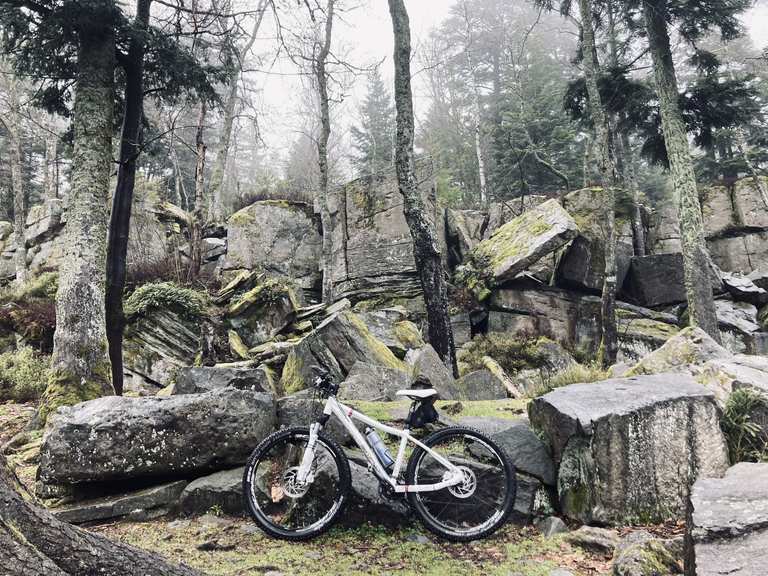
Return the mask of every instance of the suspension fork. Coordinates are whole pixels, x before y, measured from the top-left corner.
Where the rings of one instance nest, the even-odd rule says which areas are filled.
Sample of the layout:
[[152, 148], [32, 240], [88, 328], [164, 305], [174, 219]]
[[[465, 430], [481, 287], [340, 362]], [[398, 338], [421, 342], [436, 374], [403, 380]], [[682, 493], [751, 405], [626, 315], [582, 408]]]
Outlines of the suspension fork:
[[302, 484], [313, 481], [311, 477], [311, 468], [314, 461], [315, 453], [315, 448], [319, 434], [323, 427], [327, 422], [330, 417], [330, 407], [328, 403], [318, 421], [310, 425], [310, 430], [309, 439], [297, 472], [297, 481]]

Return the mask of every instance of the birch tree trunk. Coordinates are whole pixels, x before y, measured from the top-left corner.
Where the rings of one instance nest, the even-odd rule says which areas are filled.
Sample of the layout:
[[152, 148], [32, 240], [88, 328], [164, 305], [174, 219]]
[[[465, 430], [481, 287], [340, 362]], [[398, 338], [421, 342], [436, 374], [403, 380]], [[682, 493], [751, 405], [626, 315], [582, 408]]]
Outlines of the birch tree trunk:
[[26, 202], [22, 169], [22, 144], [20, 104], [18, 80], [11, 76], [9, 84], [9, 93], [10, 105], [8, 125], [11, 163], [11, 179], [12, 183], [14, 216], [13, 231], [15, 250], [14, 255], [15, 275], [15, 284], [21, 286], [27, 282], [27, 256], [25, 235], [26, 213]]
[[601, 183], [605, 196], [603, 228], [605, 235], [605, 257], [601, 309], [602, 338], [598, 358], [605, 367], [615, 363], [618, 350], [618, 340], [615, 311], [616, 285], [617, 281], [616, 272], [615, 200], [618, 175], [615, 162], [611, 151], [608, 119], [600, 95], [598, 81], [599, 65], [597, 59], [594, 32], [592, 21], [592, 0], [579, 0], [580, 15], [582, 26], [582, 52], [590, 109], [595, 131], [595, 145]]
[[197, 576], [198, 572], [184, 566], [176, 566], [156, 555], [124, 544], [112, 542], [104, 537], [60, 521], [42, 507], [36, 505], [28, 494], [22, 495], [23, 489], [14, 474], [9, 471], [4, 456], [0, 455], [0, 574], [24, 576], [124, 576], [128, 574], [162, 576]]
[[230, 152], [231, 137], [237, 108], [238, 96], [238, 87], [242, 72], [243, 61], [251, 50], [257, 36], [267, 5], [268, 0], [260, 0], [257, 9], [256, 20], [251, 34], [246, 44], [242, 50], [237, 50], [238, 60], [238, 68], [230, 80], [224, 107], [224, 115], [222, 123], [221, 135], [214, 161], [212, 165], [209, 186], [209, 219], [214, 222], [221, 222], [224, 217], [223, 210], [222, 193], [225, 173]]
[[322, 258], [323, 277], [322, 286], [322, 300], [326, 303], [333, 303], [334, 295], [333, 266], [333, 224], [328, 205], [329, 184], [328, 163], [328, 144], [331, 130], [330, 123], [329, 100], [327, 86], [327, 75], [326, 64], [330, 49], [334, 11], [334, 0], [328, 0], [325, 15], [325, 28], [324, 39], [314, 63], [320, 107], [321, 130], [318, 142], [318, 158], [320, 183], [319, 198], [321, 222], [323, 231]]
[[124, 324], [123, 298], [126, 276], [126, 264], [137, 162], [141, 147], [141, 125], [143, 114], [143, 76], [145, 44], [144, 34], [149, 24], [151, 0], [137, 0], [133, 34], [130, 41], [125, 69], [125, 109], [122, 129], [117, 183], [113, 197], [109, 228], [106, 274], [107, 282], [105, 299], [108, 342], [113, 384], [116, 394], [121, 395], [123, 391], [123, 360], [122, 351]]
[[705, 241], [702, 214], [685, 126], [679, 104], [679, 96], [666, 19], [667, 9], [667, 0], [646, 0], [643, 5], [644, 14], [661, 112], [662, 127], [674, 188], [679, 197], [679, 218], [683, 257], [685, 283], [690, 324], [700, 327], [719, 342], [720, 334], [717, 321], [710, 278], [710, 261]]
[[427, 314], [429, 342], [440, 356], [445, 364], [458, 376], [454, 343], [448, 308], [447, 289], [440, 253], [433, 224], [426, 212], [424, 200], [420, 193], [416, 179], [413, 147], [414, 135], [414, 120], [411, 83], [410, 61], [411, 53], [409, 18], [403, 0], [388, 0], [394, 35], [395, 99], [397, 114], [396, 156], [395, 163], [400, 193], [404, 200], [404, 213], [413, 239], [415, 264], [420, 276]]
[[[111, 28], [93, 26], [79, 30], [78, 63], [75, 85], [74, 123], [74, 145], [72, 167], [72, 187], [64, 239], [64, 254], [59, 273], [59, 283], [56, 299], [56, 327], [52, 360], [52, 375], [42, 399], [37, 421], [42, 426], [50, 412], [63, 405], [68, 405], [112, 393], [105, 324], [105, 286], [108, 188], [112, 162], [112, 142], [114, 95], [115, 37]], [[114, 8], [109, 0], [105, 0], [95, 9], [107, 11]]]

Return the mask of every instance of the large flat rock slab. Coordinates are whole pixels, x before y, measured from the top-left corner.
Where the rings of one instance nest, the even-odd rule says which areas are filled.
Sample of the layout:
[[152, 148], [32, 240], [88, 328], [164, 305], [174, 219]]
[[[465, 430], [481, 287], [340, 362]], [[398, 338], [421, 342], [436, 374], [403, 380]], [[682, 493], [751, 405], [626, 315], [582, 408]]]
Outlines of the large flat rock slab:
[[154, 397], [136, 398], [112, 396], [98, 399], [61, 409], [51, 418], [41, 449], [39, 475], [41, 482], [52, 484], [72, 484], [118, 480], [142, 477], [172, 477], [242, 465], [256, 445], [273, 430], [276, 422], [275, 405], [272, 395], [265, 393], [226, 388], [202, 394], [186, 394], [162, 398]]
[[561, 388], [534, 400], [528, 410], [533, 427], [542, 433], [551, 447], [557, 470], [557, 488], [563, 513], [577, 521], [619, 525], [638, 522], [656, 522], [683, 517], [689, 488], [698, 477], [722, 475], [728, 466], [727, 448], [719, 424], [719, 411], [714, 394], [686, 374], [662, 374], [658, 375], [613, 379], [591, 384], [576, 384]]
[[740, 576], [764, 576], [768, 565], [768, 463], [739, 463], [728, 470], [723, 478], [702, 478], [695, 483], [690, 495], [685, 546], [687, 576], [712, 576], [736, 573]]
[[173, 482], [155, 486], [133, 492], [111, 496], [107, 496], [52, 510], [53, 514], [60, 520], [70, 523], [78, 524], [114, 518], [129, 517], [140, 518], [144, 515], [164, 514], [177, 505], [179, 498], [187, 483], [184, 479]]

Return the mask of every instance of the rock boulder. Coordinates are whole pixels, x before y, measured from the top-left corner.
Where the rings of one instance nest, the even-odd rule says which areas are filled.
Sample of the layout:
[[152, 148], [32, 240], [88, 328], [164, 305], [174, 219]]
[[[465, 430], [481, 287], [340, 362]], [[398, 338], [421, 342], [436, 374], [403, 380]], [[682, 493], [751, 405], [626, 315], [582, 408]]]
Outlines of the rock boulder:
[[225, 388], [206, 393], [179, 395], [166, 398], [151, 397], [135, 398], [114, 396], [101, 398], [61, 409], [50, 419], [41, 448], [39, 476], [44, 483], [63, 484], [109, 481], [143, 477], [171, 477], [216, 470], [242, 464], [253, 449], [275, 426], [275, 406], [272, 396], [264, 393]]
[[573, 218], [553, 198], [513, 219], [502, 226], [489, 238], [476, 246], [458, 272], [458, 279], [481, 300], [488, 297], [490, 289], [508, 282], [537, 262], [543, 257], [559, 249], [577, 236], [579, 229]]
[[728, 470], [722, 478], [702, 478], [695, 483], [691, 491], [688, 507], [685, 544], [685, 575], [690, 576], [717, 576], [725, 574], [737, 574], [745, 576], [764, 576], [768, 562], [768, 464], [739, 463]]
[[227, 222], [228, 250], [223, 270], [264, 269], [275, 275], [293, 279], [302, 288], [313, 288], [320, 279], [319, 265], [322, 242], [318, 220], [313, 213], [312, 207], [305, 204], [285, 201], [266, 200], [254, 203], [233, 214]]
[[405, 364], [395, 356], [387, 346], [373, 335], [360, 317], [347, 309], [332, 315], [323, 321], [310, 333], [297, 342], [289, 353], [283, 369], [280, 384], [282, 391], [289, 394], [302, 390], [310, 386], [319, 369], [328, 370], [339, 384], [345, 379], [356, 362], [361, 361], [386, 367], [397, 370], [406, 370]]
[[728, 454], [719, 423], [720, 414], [713, 394], [697, 383], [691, 376], [680, 374], [663, 374], [654, 376], [614, 379], [591, 384], [576, 384], [557, 389], [533, 401], [528, 408], [532, 426], [544, 435], [551, 447], [558, 470], [557, 487], [563, 512], [575, 520], [619, 525], [638, 521], [653, 522], [682, 517], [685, 509], [685, 497], [691, 484], [699, 477], [722, 474], [727, 467]]
[[194, 394], [208, 392], [222, 388], [233, 388], [241, 390], [249, 390], [259, 392], [272, 392], [272, 386], [268, 372], [264, 367], [252, 368], [200, 367], [184, 367], [178, 371], [172, 394]]

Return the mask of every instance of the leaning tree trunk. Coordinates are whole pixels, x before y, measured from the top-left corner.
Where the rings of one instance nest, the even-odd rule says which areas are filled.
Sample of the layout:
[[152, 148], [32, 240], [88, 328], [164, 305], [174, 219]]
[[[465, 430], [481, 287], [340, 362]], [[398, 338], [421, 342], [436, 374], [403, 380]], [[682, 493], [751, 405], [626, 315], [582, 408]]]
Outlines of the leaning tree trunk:
[[126, 276], [126, 263], [137, 161], [141, 148], [141, 125], [143, 113], [143, 66], [145, 47], [145, 34], [149, 23], [151, 0], [137, 0], [134, 32], [130, 41], [125, 69], [126, 78], [125, 97], [125, 110], [123, 122], [117, 183], [112, 203], [108, 240], [106, 278], [107, 282], [105, 299], [108, 342], [113, 384], [116, 394], [121, 395], [123, 391], [123, 361], [122, 350], [124, 326], [123, 298]]
[[720, 339], [710, 277], [710, 261], [705, 241], [702, 214], [685, 126], [679, 103], [679, 96], [666, 19], [667, 9], [667, 0], [645, 0], [644, 13], [661, 112], [662, 127], [674, 188], [679, 197], [679, 218], [683, 257], [685, 285], [687, 297], [690, 324], [700, 327], [716, 340]]
[[320, 104], [321, 133], [318, 142], [318, 158], [320, 181], [319, 199], [321, 220], [323, 232], [322, 255], [323, 278], [322, 287], [322, 300], [326, 303], [333, 303], [334, 295], [333, 266], [333, 223], [328, 204], [329, 187], [328, 144], [330, 137], [330, 119], [326, 64], [330, 49], [334, 11], [334, 0], [328, 0], [326, 12], [325, 33], [323, 44], [315, 62], [315, 73]]
[[15, 247], [14, 260], [16, 277], [14, 282], [18, 285], [23, 285], [27, 280], [27, 257], [25, 233], [26, 217], [26, 202], [22, 170], [22, 142], [21, 138], [20, 101], [18, 90], [18, 81], [15, 77], [10, 79], [9, 95], [10, 99], [9, 124], [8, 128], [11, 151], [10, 159], [14, 217], [13, 228], [14, 243]]
[[601, 182], [605, 196], [603, 227], [605, 233], [604, 260], [604, 279], [602, 289], [601, 315], [602, 335], [599, 358], [605, 367], [615, 363], [618, 350], [618, 339], [616, 323], [615, 305], [617, 282], [616, 265], [615, 197], [618, 178], [615, 162], [611, 150], [608, 119], [601, 99], [598, 83], [599, 66], [596, 54], [594, 32], [592, 24], [592, 9], [591, 0], [579, 0], [583, 42], [582, 49], [584, 67], [591, 114], [595, 132], [595, 145]]
[[8, 468], [4, 457], [0, 454], [0, 574], [19, 576], [124, 576], [128, 574], [162, 576], [196, 576], [200, 573], [190, 568], [171, 564], [157, 555], [123, 544], [110, 541], [104, 537], [60, 521], [43, 508], [33, 503], [28, 495], [22, 498], [23, 489], [15, 476]]
[[59, 285], [56, 297], [56, 327], [51, 365], [52, 373], [39, 409], [37, 423], [42, 425], [50, 412], [63, 405], [68, 405], [112, 393], [105, 323], [105, 286], [108, 188], [112, 162], [112, 140], [114, 95], [115, 37], [109, 26], [80, 30], [78, 52], [78, 69], [75, 87], [74, 120], [74, 146], [72, 166], [72, 187], [64, 239], [64, 253], [59, 273]]
[[409, 18], [403, 0], [388, 0], [394, 35], [395, 99], [397, 113], [396, 170], [400, 192], [404, 200], [404, 213], [413, 239], [415, 264], [420, 276], [427, 314], [429, 341], [445, 363], [457, 374], [455, 349], [448, 308], [447, 288], [441, 258], [433, 223], [426, 213], [425, 204], [416, 180], [413, 148], [414, 132], [414, 119], [411, 84], [410, 61], [411, 56]]

